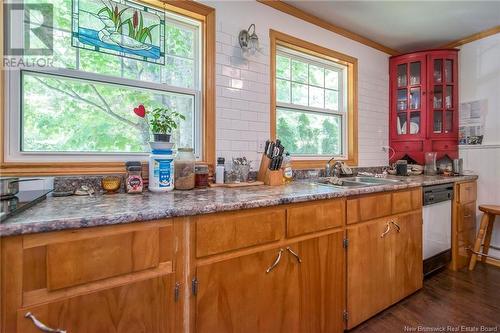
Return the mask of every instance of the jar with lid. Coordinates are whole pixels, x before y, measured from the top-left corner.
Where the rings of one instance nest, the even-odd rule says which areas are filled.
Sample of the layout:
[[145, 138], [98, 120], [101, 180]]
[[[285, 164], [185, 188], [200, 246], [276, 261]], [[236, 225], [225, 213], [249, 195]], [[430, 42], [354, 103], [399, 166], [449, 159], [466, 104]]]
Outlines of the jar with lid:
[[195, 188], [195, 159], [194, 152], [192, 148], [179, 148], [174, 162], [174, 180], [175, 188], [181, 190], [189, 190]]
[[204, 188], [208, 187], [209, 174], [209, 170], [208, 165], [204, 164], [200, 164], [195, 166], [195, 187], [198, 188]]

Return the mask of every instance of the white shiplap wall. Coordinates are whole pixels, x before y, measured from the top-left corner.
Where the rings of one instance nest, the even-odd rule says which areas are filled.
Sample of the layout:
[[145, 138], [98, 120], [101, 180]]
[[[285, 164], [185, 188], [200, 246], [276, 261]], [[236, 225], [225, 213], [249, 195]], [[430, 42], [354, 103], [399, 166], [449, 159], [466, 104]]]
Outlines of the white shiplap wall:
[[[270, 116], [269, 29], [273, 29], [358, 58], [359, 100], [359, 166], [384, 165], [388, 164], [387, 153], [383, 152], [381, 147], [388, 144], [389, 85], [388, 64], [388, 55], [384, 53], [283, 13], [254, 1], [207, 1], [206, 4], [216, 8], [217, 26], [216, 40], [217, 44], [217, 95], [216, 99], [217, 107], [217, 155], [228, 158], [244, 155], [258, 163], [258, 146], [270, 136]], [[255, 23], [263, 53], [244, 58], [238, 45], [237, 36], [240, 30], [247, 29], [251, 23]]]

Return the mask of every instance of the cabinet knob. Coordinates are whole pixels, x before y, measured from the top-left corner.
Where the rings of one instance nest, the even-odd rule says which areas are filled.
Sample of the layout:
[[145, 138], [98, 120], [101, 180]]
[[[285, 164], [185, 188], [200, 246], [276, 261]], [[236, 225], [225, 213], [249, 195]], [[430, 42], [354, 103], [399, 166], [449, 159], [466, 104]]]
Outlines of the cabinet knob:
[[25, 315], [25, 318], [31, 319], [33, 323], [39, 330], [43, 332], [56, 333], [67, 333], [67, 331], [65, 330], [57, 329], [53, 329], [47, 326], [37, 319], [31, 312], [27, 312]]

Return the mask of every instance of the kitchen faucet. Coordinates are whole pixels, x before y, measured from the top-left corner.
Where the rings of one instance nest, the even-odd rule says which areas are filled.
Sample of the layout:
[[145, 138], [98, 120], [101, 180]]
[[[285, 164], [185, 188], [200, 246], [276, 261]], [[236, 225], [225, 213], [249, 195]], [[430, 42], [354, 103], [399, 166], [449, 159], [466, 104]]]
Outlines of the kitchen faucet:
[[[335, 177], [339, 177], [341, 173], [341, 169], [342, 163], [343, 162], [337, 161], [333, 164], [333, 176]], [[325, 169], [325, 175], [326, 177], [330, 177], [332, 172], [332, 168], [330, 164], [337, 156], [333, 156], [326, 164]]]

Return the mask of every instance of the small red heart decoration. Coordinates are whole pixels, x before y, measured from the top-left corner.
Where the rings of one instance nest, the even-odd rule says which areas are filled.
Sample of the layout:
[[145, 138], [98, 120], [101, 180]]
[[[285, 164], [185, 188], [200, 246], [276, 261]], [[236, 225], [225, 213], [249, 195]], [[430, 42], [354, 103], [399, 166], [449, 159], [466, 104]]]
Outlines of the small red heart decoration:
[[146, 114], [146, 111], [144, 105], [140, 104], [142, 105], [140, 105], [136, 108], [134, 108], [134, 113], [138, 116], [144, 118]]

